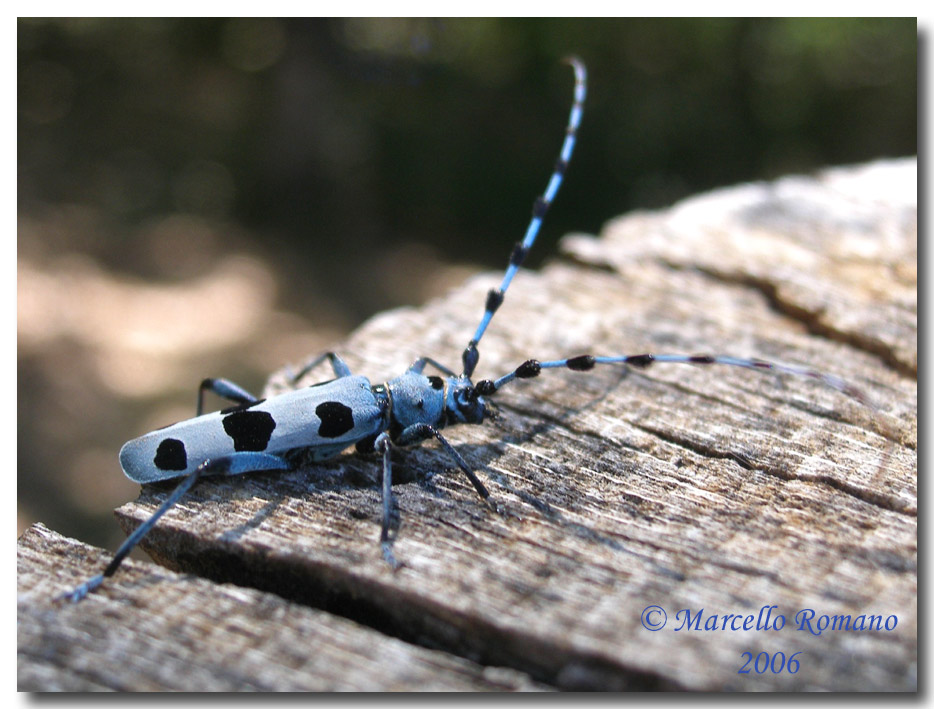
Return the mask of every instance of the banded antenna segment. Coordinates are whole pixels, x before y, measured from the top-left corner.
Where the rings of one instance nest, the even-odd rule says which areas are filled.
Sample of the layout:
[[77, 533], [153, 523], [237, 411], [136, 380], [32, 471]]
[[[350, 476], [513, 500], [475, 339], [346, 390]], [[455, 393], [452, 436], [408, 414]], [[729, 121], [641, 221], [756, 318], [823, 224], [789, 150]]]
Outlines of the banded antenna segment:
[[575, 75], [574, 98], [565, 135], [560, 154], [544, 194], [536, 199], [533, 208], [532, 218], [522, 241], [517, 243], [512, 252], [509, 263], [499, 288], [490, 290], [487, 296], [484, 314], [472, 338], [463, 352], [462, 359], [464, 368], [463, 375], [469, 378], [473, 374], [479, 359], [478, 344], [496, 311], [502, 303], [506, 292], [528, 253], [534, 244], [545, 216], [560, 187], [575, 146], [577, 131], [583, 115], [583, 106], [586, 96], [587, 75], [585, 66], [581, 60], [575, 57], [570, 57], [565, 60], [573, 68]]

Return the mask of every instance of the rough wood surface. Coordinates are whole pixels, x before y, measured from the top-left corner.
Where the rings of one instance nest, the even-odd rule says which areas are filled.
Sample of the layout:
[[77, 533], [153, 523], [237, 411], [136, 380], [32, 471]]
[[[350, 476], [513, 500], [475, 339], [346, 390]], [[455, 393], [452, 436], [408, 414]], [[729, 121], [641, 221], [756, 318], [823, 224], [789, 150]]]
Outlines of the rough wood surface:
[[130, 562], [118, 582], [120, 594], [97, 596], [80, 605], [49, 603], [49, 598], [107, 558], [101, 551], [62, 536], [37, 524], [23, 535], [18, 546], [19, 690], [68, 691], [122, 690], [145, 691], [369, 691], [374, 690], [497, 691], [540, 688], [524, 674], [504, 668], [483, 667], [462, 658], [409, 644], [343, 618], [288, 601], [276, 595], [176, 574], [147, 563]]
[[[405, 453], [393, 488], [401, 521], [394, 553], [405, 566], [393, 573], [379, 557], [378, 461], [353, 455], [300, 472], [204, 482], [156, 527], [145, 548], [159, 563], [207, 578], [256, 587], [348, 617], [411, 643], [437, 648], [484, 665], [507, 666], [557, 688], [914, 690], [917, 682], [917, 409], [916, 162], [903, 160], [718, 191], [659, 212], [630, 215], [608, 225], [600, 239], [575, 235], [565, 241], [565, 258], [536, 273], [520, 273], [482, 343], [478, 378], [503, 374], [529, 357], [652, 352], [724, 353], [798, 363], [841, 376], [868, 393], [878, 413], [811, 381], [719, 367], [657, 366], [645, 371], [550, 372], [503, 389], [495, 398], [502, 415], [494, 425], [449, 430], [449, 438], [488, 481], [503, 513], [490, 512], [441, 450], [429, 444]], [[424, 307], [376, 316], [338, 349], [354, 371], [381, 382], [422, 354], [456, 365], [482, 308], [485, 291], [500, 279], [491, 273]], [[872, 614], [896, 622], [892, 630], [808, 632], [797, 628], [796, 614], [804, 608], [820, 616]], [[149, 516], [168, 491], [152, 486], [117, 513], [128, 530]], [[721, 628], [724, 615], [755, 615], [770, 606], [787, 621], [781, 630]], [[798, 670], [757, 673], [742, 653], [797, 654]], [[118, 576], [86, 604], [119, 602], [134, 584]], [[667, 611], [668, 625], [654, 633], [643, 626], [643, 609], [654, 604]], [[157, 593], [173, 593], [178, 581], [160, 574], [145, 577]], [[701, 615], [700, 629], [680, 629], [682, 608]], [[86, 562], [70, 584], [101, 566]], [[309, 641], [293, 652], [314, 654], [317, 644]]]

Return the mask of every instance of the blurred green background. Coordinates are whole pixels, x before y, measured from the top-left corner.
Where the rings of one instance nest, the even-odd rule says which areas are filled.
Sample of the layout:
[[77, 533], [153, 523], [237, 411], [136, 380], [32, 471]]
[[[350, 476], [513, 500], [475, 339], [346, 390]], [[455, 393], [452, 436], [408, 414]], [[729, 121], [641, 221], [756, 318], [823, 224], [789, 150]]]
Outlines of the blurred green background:
[[574, 159], [529, 265], [538, 266], [566, 231], [598, 232], [605, 221], [633, 209], [657, 208], [712, 187], [917, 152], [917, 25], [912, 19], [648, 20], [285, 20], [267, 19], [141, 20], [18, 20], [18, 490], [20, 531], [34, 520], [109, 549], [122, 537], [109, 512], [137, 491], [120, 473], [115, 454], [124, 440], [193, 413], [197, 383], [205, 376], [227, 376], [258, 392], [269, 371], [334, 345], [367, 315], [403, 304], [416, 304], [459, 284], [472, 270], [503, 268], [512, 245], [524, 232], [534, 197], [543, 190], [560, 146], [572, 94], [572, 72], [559, 60], [571, 52], [585, 59], [590, 73], [589, 97]]

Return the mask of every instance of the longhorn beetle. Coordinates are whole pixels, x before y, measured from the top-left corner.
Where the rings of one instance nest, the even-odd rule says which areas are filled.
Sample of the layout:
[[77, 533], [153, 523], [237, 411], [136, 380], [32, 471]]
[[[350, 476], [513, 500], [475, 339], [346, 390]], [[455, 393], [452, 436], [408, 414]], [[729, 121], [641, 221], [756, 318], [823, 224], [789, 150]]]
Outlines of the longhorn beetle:
[[[460, 375], [429, 357], [420, 357], [400, 376], [374, 386], [367, 377], [353, 374], [339, 355], [329, 352], [310, 361], [293, 378], [293, 383], [327, 360], [335, 379], [261, 400], [227, 379], [206, 379], [200, 384], [196, 417], [147, 434], [124, 444], [119, 456], [122, 469], [131, 480], [143, 484], [179, 478], [181, 482], [157, 510], [126, 539], [104, 571], [61, 597], [78, 602], [115, 572], [128, 553], [202, 476], [228, 476], [257, 471], [293, 471], [305, 462], [328, 460], [355, 443], [358, 450], [376, 451], [382, 455], [382, 500], [381, 547], [383, 558], [395, 569], [390, 537], [392, 465], [392, 447], [415, 445], [434, 437], [474, 486], [478, 494], [495, 509], [489, 491], [463, 458], [442, 434], [440, 429], [458, 424], [479, 424], [494, 414], [488, 399], [513, 380], [534, 378], [547, 369], [565, 368], [583, 372], [605, 364], [626, 364], [644, 368], [656, 363], [716, 364], [786, 373], [815, 379], [872, 408], [864, 393], [839, 378], [804, 367], [728, 356], [669, 354], [644, 354], [609, 356], [582, 355], [551, 361], [527, 360], [512, 371], [496, 379], [471, 380], [479, 359], [479, 344], [514, 277], [534, 243], [545, 214], [557, 194], [573, 152], [586, 94], [586, 69], [579, 59], [569, 58], [575, 77], [573, 102], [560, 154], [544, 194], [535, 200], [531, 219], [523, 240], [514, 246], [500, 287], [488, 291], [483, 317], [463, 353]], [[204, 394], [209, 390], [236, 405], [204, 415]], [[443, 376], [424, 374], [429, 364]]]

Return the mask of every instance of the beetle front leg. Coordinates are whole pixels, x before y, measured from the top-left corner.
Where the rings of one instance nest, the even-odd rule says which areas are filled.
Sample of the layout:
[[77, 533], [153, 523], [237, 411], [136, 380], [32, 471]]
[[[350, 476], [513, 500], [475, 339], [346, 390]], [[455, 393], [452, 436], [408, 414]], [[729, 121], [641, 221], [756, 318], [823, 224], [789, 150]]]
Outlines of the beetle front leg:
[[457, 451], [435, 427], [424, 423], [418, 423], [405, 428], [396, 439], [396, 443], [402, 446], [416, 444], [432, 437], [436, 438], [462, 471], [468, 478], [481, 498], [496, 509], [496, 505], [492, 500], [489, 492], [463, 458]]

